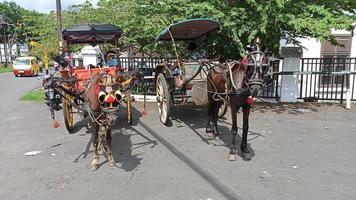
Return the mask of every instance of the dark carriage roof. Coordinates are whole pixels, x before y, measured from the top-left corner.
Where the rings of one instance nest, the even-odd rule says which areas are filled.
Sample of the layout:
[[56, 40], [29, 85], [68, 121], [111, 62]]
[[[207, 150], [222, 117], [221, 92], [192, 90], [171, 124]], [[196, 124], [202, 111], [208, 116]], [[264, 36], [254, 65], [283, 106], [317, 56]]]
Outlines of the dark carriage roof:
[[123, 32], [121, 28], [120, 27], [108, 24], [79, 24], [81, 25], [76, 25], [63, 30], [62, 35], [63, 33], [63, 39], [69, 44], [73, 44], [88, 43], [92, 44], [111, 43], [115, 43], [121, 36]]
[[170, 34], [169, 31], [170, 31], [172, 35], [174, 40], [189, 40], [196, 39], [208, 33], [216, 30], [219, 29], [220, 25], [219, 21], [203, 18], [197, 18], [195, 19], [186, 20], [173, 24], [172, 24], [166, 28], [157, 36], [156, 40], [167, 40], [167, 41], [172, 39]]

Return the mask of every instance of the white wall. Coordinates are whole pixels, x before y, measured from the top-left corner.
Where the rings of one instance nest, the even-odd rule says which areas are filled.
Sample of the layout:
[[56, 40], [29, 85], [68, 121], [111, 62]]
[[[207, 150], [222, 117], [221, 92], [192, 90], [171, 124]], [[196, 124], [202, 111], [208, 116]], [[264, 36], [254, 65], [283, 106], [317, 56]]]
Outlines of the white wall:
[[91, 64], [95, 66], [98, 64], [98, 59], [96, 54], [92, 55], [94, 54], [83, 54], [83, 66], [87, 68], [89, 64]]
[[[321, 54], [321, 42], [314, 38], [300, 38], [299, 40], [304, 48], [303, 49], [303, 58], [320, 58]], [[315, 76], [305, 76], [303, 82], [303, 87], [302, 85], [303, 91], [304, 91], [311, 86], [311, 91], [315, 91], [315, 81], [319, 80], [318, 76], [313, 75]], [[353, 36], [351, 46], [351, 50], [350, 57], [352, 58], [356, 58], [356, 36]], [[332, 30], [332, 33], [336, 35], [344, 35], [351, 34], [349, 31], [341, 30]], [[315, 63], [316, 64], [309, 64], [309, 71], [319, 71], [320, 69], [319, 70], [320, 62], [319, 64]], [[355, 63], [351, 63], [350, 70], [355, 72], [356, 68], [356, 64]], [[324, 90], [330, 90], [327, 88], [322, 88], [316, 96], [322, 97], [323, 92], [321, 91]], [[356, 84], [356, 83], [352, 77], [350, 77], [350, 84], [352, 89], [352, 85]], [[352, 98], [355, 99], [356, 97], [356, 87], [355, 85]], [[281, 39], [280, 44], [282, 46], [286, 46], [286, 41]], [[336, 91], [341, 91], [341, 89], [339, 88], [333, 88], [335, 92]], [[341, 92], [338, 92], [337, 94], [338, 98], [341, 94]], [[328, 97], [324, 95], [324, 98], [330, 98], [330, 96]], [[308, 85], [307, 86], [306, 81], [308, 81]], [[281, 65], [279, 69], [282, 69]], [[344, 94], [344, 98], [345, 96], [347, 94]], [[356, 34], [356, 29], [355, 32]]]
[[99, 54], [99, 47], [95, 46], [95, 47], [89, 45], [82, 48], [80, 54], [82, 55], [83, 61], [83, 66], [87, 68], [89, 64], [91, 64], [95, 66], [98, 64], [99, 60], [98, 58]]
[[321, 54], [321, 43], [314, 38], [302, 38], [298, 40], [301, 42], [301, 43], [303, 47], [303, 58], [319, 58]]

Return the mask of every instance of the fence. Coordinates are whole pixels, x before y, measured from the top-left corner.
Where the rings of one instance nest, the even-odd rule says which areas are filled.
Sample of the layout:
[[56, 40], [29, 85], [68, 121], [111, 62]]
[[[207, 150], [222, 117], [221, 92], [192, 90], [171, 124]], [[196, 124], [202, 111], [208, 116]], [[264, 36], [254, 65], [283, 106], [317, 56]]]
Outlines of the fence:
[[176, 61], [176, 59], [165, 59], [157, 57], [120, 57], [119, 60], [121, 66], [130, 70], [135, 69], [139, 69], [143, 72], [146, 77], [152, 77], [150, 78], [145, 79], [134, 88], [134, 93], [139, 94], [143, 94], [144, 92], [144, 88], [146, 88], [148, 94], [156, 95], [154, 80], [156, 66], [164, 61], [169, 62], [167, 63], [172, 63]]
[[356, 58], [302, 58], [301, 61], [299, 84], [299, 94], [298, 98], [306, 100], [337, 100], [342, 102], [346, 97], [346, 93], [349, 88], [351, 95], [351, 100], [356, 100], [355, 89], [355, 68]]
[[[356, 70], [356, 58], [302, 58], [301, 60], [299, 72], [281, 72], [281, 67], [280, 63], [283, 60], [275, 60], [271, 62], [273, 74], [272, 72], [267, 79], [267, 83], [260, 94], [260, 97], [267, 98], [279, 99], [281, 90], [281, 81], [283, 81], [283, 76], [292, 75], [298, 76], [298, 87], [299, 91], [298, 98], [306, 101], [327, 100], [333, 100], [342, 101], [346, 99], [346, 91], [349, 89], [351, 93], [351, 100], [356, 100], [355, 83], [356, 85], [355, 79], [356, 73], [352, 72]], [[144, 72], [145, 76], [154, 77], [156, 65], [163, 62], [163, 58], [153, 57], [121, 57], [120, 60], [121, 65], [129, 69], [139, 69]], [[134, 89], [136, 94], [143, 94], [145, 86], [147, 88], [148, 94], [155, 94], [154, 79], [146, 79]], [[169, 59], [168, 62], [172, 62], [177, 61], [174, 59]]]
[[298, 83], [298, 91], [297, 98], [306, 101], [330, 100], [343, 102], [346, 98], [346, 95], [349, 90], [351, 100], [355, 101], [356, 99], [355, 85], [356, 67], [356, 58], [334, 58], [331, 57], [327, 58], [301, 58], [299, 71], [293, 72], [282, 72], [282, 67], [273, 67], [272, 77], [275, 95], [268, 95], [265, 97], [278, 98], [280, 97], [281, 85], [284, 76], [292, 75], [297, 76]]

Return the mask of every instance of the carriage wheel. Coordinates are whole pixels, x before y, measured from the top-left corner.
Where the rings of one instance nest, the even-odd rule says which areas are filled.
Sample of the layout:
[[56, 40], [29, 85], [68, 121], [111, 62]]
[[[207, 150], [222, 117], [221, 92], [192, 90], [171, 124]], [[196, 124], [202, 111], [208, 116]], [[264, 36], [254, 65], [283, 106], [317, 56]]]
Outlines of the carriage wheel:
[[73, 113], [72, 102], [72, 98], [71, 96], [66, 94], [65, 97], [63, 104], [63, 110], [65, 126], [68, 132], [71, 133], [73, 130]]
[[126, 95], [128, 98], [126, 100], [127, 116], [128, 117], [127, 121], [128, 119], [128, 124], [131, 125], [132, 125], [132, 101], [130, 93], [127, 93]]
[[218, 112], [218, 117], [221, 118], [226, 114], [228, 106], [228, 100], [224, 100], [222, 107], [221, 105]]
[[157, 101], [160, 120], [164, 125], [167, 125], [170, 113], [171, 96], [168, 89], [168, 85], [166, 80], [163, 74], [161, 73], [160, 73], [157, 78], [156, 83], [156, 87]]

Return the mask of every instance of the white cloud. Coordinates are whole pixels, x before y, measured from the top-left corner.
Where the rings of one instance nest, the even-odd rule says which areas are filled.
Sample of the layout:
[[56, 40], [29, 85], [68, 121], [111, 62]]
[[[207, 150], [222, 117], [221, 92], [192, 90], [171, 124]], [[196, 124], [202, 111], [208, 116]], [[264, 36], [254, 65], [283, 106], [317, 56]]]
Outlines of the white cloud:
[[[8, 1], [12, 1], [24, 8], [30, 10], [35, 10], [42, 13], [48, 13], [53, 10], [56, 10], [56, 0], [0, 0], [0, 2]], [[86, 0], [61, 0], [62, 10], [67, 9], [69, 6], [70, 5], [83, 3]], [[96, 3], [100, 0], [90, 0], [94, 6]]]

